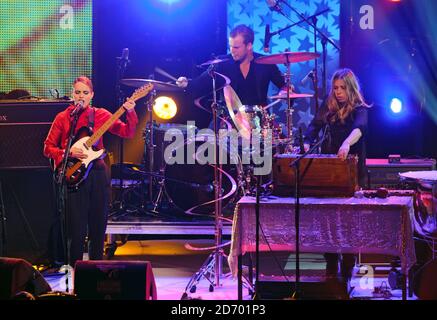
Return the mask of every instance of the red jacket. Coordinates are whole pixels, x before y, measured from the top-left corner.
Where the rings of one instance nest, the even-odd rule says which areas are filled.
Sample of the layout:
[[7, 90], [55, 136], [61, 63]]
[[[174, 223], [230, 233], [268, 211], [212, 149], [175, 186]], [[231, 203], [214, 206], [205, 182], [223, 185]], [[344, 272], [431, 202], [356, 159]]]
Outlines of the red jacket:
[[[67, 143], [71, 120], [70, 112], [76, 107], [74, 105], [70, 105], [67, 109], [59, 113], [55, 118], [44, 144], [44, 150], [43, 152], [45, 156], [54, 160], [56, 168], [61, 163]], [[126, 123], [125, 123], [118, 119], [114, 123], [108, 130], [110, 132], [124, 138], [132, 138], [134, 135], [136, 126], [138, 122], [138, 118], [134, 110], [126, 114]], [[88, 126], [88, 116], [92, 109], [95, 109], [94, 124], [94, 132], [100, 128], [112, 115], [110, 112], [103, 108], [87, 107], [79, 116], [75, 130], [75, 134], [80, 128]], [[103, 137], [96, 143], [96, 148], [100, 149], [104, 148]]]

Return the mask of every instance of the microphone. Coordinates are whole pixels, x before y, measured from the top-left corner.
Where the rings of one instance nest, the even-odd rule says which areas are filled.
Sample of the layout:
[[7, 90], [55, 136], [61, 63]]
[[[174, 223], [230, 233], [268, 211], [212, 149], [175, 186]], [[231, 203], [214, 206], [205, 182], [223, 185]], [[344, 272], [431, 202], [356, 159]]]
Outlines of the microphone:
[[268, 6], [270, 10], [283, 14], [282, 9], [279, 4], [279, 1], [275, 0], [266, 0]]
[[269, 46], [271, 36], [270, 32], [270, 28], [269, 24], [266, 24], [265, 30], [264, 45], [263, 51], [267, 53], [268, 53], [270, 49]]
[[72, 117], [78, 115], [83, 108], [84, 106], [84, 101], [80, 100], [75, 104], [75, 108], [71, 111], [70, 116]]
[[306, 76], [302, 79], [300, 83], [302, 84], [300, 85], [305, 85], [309, 78], [310, 79], [314, 79], [314, 74], [315, 70], [314, 69], [307, 73]]

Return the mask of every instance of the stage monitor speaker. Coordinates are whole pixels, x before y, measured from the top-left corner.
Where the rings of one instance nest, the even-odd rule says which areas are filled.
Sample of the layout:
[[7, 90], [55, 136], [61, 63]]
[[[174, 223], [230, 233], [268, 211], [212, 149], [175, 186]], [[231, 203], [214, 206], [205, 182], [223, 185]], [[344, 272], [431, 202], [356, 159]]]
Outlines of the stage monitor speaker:
[[422, 171], [435, 170], [436, 162], [434, 159], [400, 159], [400, 162], [396, 163], [389, 163], [388, 159], [366, 159], [367, 179], [367, 189], [375, 189], [381, 187], [396, 189], [402, 189], [399, 173], [411, 171]]
[[51, 287], [40, 273], [32, 267], [30, 263], [22, 259], [0, 257], [0, 299], [4, 300], [7, 299], [13, 299], [19, 292], [24, 291], [28, 292], [35, 296], [46, 293], [51, 291]]
[[36, 168], [49, 167], [49, 162], [47, 158], [43, 156], [43, 144], [56, 114], [66, 109], [71, 101], [24, 101], [18, 100], [14, 101], [8, 100], [0, 100], [0, 169], [7, 169]]
[[74, 287], [74, 291], [79, 299], [88, 300], [156, 300], [157, 296], [156, 290], [156, 286], [152, 269], [151, 263], [147, 261], [97, 261], [77, 261], [75, 266]]

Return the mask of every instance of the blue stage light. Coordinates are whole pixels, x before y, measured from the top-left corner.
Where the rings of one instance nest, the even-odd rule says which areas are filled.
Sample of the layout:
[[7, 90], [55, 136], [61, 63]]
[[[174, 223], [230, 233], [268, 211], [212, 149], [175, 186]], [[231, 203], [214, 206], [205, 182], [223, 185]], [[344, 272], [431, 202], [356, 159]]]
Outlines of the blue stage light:
[[401, 100], [397, 98], [393, 98], [391, 101], [390, 106], [390, 108], [392, 112], [397, 114], [401, 112], [403, 107], [403, 104]]
[[179, 0], [159, 0], [162, 2], [170, 5], [174, 3], [181, 1]]

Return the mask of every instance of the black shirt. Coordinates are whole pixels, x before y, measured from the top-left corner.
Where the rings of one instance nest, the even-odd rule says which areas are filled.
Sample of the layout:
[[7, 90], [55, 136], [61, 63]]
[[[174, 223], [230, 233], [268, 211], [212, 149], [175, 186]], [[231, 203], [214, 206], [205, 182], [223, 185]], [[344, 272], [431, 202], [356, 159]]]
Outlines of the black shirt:
[[344, 141], [356, 127], [361, 130], [362, 136], [358, 141], [358, 142], [351, 146], [349, 154], [354, 154], [358, 155], [358, 168], [359, 182], [361, 186], [365, 186], [365, 178], [366, 174], [365, 169], [365, 162], [366, 154], [365, 141], [367, 132], [368, 116], [368, 108], [365, 106], [357, 106], [345, 120], [343, 124], [338, 120], [334, 122], [329, 121], [329, 114], [326, 101], [325, 101], [319, 111], [311, 122], [305, 134], [305, 143], [312, 144], [317, 137], [320, 131], [328, 125], [327, 138], [323, 143], [320, 151], [325, 154], [337, 154], [339, 149]]
[[[278, 88], [282, 88], [285, 84], [283, 77], [277, 65], [263, 64], [254, 63], [254, 60], [262, 55], [254, 52], [254, 58], [250, 63], [249, 71], [245, 79], [240, 69], [240, 62], [234, 61], [231, 55], [224, 56], [228, 61], [217, 64], [216, 72], [223, 74], [231, 80], [230, 84], [240, 99], [243, 105], [266, 105], [269, 83], [273, 82]], [[187, 90], [192, 93], [196, 98], [207, 94], [212, 91], [212, 81], [210, 76], [206, 70], [200, 76], [189, 83]], [[218, 76], [217, 79], [217, 88], [224, 86], [224, 80]]]

